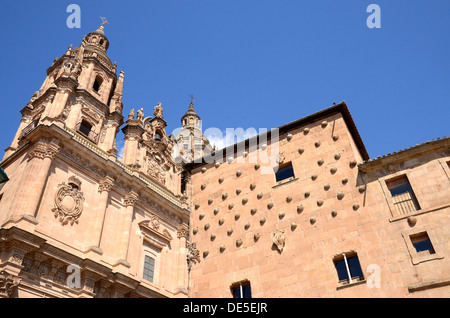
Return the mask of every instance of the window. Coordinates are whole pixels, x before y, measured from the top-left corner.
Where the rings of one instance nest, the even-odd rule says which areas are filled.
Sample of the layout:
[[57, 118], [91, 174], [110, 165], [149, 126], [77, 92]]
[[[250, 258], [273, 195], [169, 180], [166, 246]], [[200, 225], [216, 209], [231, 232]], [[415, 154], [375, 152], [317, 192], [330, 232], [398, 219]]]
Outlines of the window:
[[87, 122], [88, 121], [83, 120], [82, 121], [79, 127], [79, 132], [80, 132], [86, 136], [89, 136], [90, 133], [92, 128], [92, 125]]
[[390, 192], [394, 205], [395, 209], [398, 214], [406, 214], [420, 209], [420, 207], [410, 184], [406, 175], [402, 176], [385, 182]]
[[155, 260], [149, 256], [146, 255], [144, 261], [144, 267], [143, 274], [143, 278], [151, 282], [153, 282], [154, 274]]
[[286, 179], [295, 177], [293, 168], [291, 163], [290, 162], [288, 163], [278, 167], [278, 169], [275, 173], [276, 181], [278, 182]]
[[159, 132], [155, 132], [155, 133], [154, 137], [155, 141], [161, 141], [162, 138], [160, 133]]
[[231, 289], [233, 297], [234, 298], [252, 298], [251, 295], [251, 289], [250, 282], [248, 281], [243, 281], [232, 285]]
[[97, 92], [98, 93], [102, 84], [103, 80], [100, 76], [97, 76], [94, 82], [93, 86], [93, 90]]
[[427, 233], [428, 232], [421, 232], [423, 233], [415, 234], [410, 236], [411, 241], [417, 253], [428, 251], [429, 254], [434, 254], [435, 252], [433, 246]]
[[181, 177], [181, 185], [180, 189], [182, 195], [183, 194], [186, 192], [187, 179], [187, 177], [184, 173]]
[[334, 259], [334, 263], [337, 271], [339, 282], [344, 285], [353, 283], [353, 281], [360, 281], [364, 279], [359, 260], [356, 253], [350, 253], [346, 254], [344, 253], [338, 256]]

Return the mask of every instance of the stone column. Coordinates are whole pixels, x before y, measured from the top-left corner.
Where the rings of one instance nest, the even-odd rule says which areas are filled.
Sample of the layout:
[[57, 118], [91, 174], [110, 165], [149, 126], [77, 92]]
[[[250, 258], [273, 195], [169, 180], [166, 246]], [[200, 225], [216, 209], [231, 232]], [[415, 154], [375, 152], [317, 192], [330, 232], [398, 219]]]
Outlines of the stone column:
[[138, 194], [132, 190], [130, 193], [128, 193], [124, 200], [125, 209], [126, 209], [122, 224], [123, 224], [122, 229], [119, 233], [121, 233], [122, 237], [118, 247], [119, 249], [120, 257], [113, 266], [121, 265], [120, 264], [126, 267], [130, 268], [129, 262], [127, 261], [129, 245], [132, 223], [134, 212], [134, 207], [138, 198]]
[[125, 141], [123, 154], [123, 158], [122, 162], [127, 165], [135, 167], [138, 166], [139, 152], [138, 154], [139, 143], [142, 139], [142, 136], [145, 131], [142, 126], [142, 122], [137, 120], [130, 119], [126, 121], [126, 126], [122, 130], [125, 136], [124, 137]]
[[64, 88], [58, 88], [52, 103], [53, 104], [46, 106], [50, 108], [49, 109], [47, 116], [47, 118], [44, 118], [43, 121], [44, 123], [48, 124], [61, 115], [65, 107], [72, 89], [66, 87]]
[[104, 254], [100, 247], [107, 211], [108, 202], [109, 198], [109, 194], [114, 184], [114, 180], [111, 176], [106, 176], [99, 182], [99, 186], [98, 191], [100, 194], [97, 202], [95, 218], [93, 220], [91, 224], [91, 231], [90, 240], [92, 243], [92, 245], [88, 247], [88, 251], [91, 250], [96, 252], [99, 254]]
[[107, 152], [114, 148], [117, 129], [119, 127], [119, 123], [114, 120], [110, 120], [106, 122], [105, 127], [106, 125], [105, 131], [103, 136], [103, 133], [100, 137], [100, 143], [99, 145], [101, 149]]
[[19, 190], [14, 197], [10, 212], [10, 218], [3, 226], [10, 222], [14, 224], [23, 219], [26, 219], [31, 222], [37, 224], [36, 216], [40, 200], [46, 185], [50, 167], [55, 156], [59, 149], [57, 142], [48, 144], [39, 141], [34, 148], [28, 153], [28, 161], [23, 175], [20, 184]]
[[188, 283], [188, 274], [187, 253], [186, 244], [189, 233], [189, 229], [186, 224], [182, 224], [178, 229], [177, 234], [179, 240], [178, 267], [177, 265], [178, 270], [177, 277], [177, 291], [180, 292], [187, 293]]
[[81, 270], [81, 276], [80, 280], [81, 286], [80, 297], [83, 298], [91, 298], [95, 297], [94, 289], [96, 281], [100, 280], [101, 276], [97, 274], [85, 270]]
[[31, 122], [31, 117], [27, 116], [23, 116], [21, 119], [19, 127], [15, 135], [10, 147], [7, 148], [4, 157], [3, 156], [4, 159], [8, 157], [17, 149], [19, 141], [19, 137], [25, 127], [27, 127]]
[[136, 192], [132, 191], [126, 196], [125, 200], [126, 210], [126, 215], [124, 221], [124, 229], [123, 233], [124, 233], [122, 244], [125, 247], [123, 255], [123, 259], [127, 260], [128, 256], [130, 238], [132, 223], [134, 216], [134, 207], [138, 198], [138, 194]]
[[78, 101], [73, 105], [72, 106], [68, 116], [66, 120], [66, 126], [71, 129], [75, 130], [77, 124], [80, 118], [82, 106], [81, 102]]
[[19, 284], [21, 280], [22, 279], [17, 276], [15, 276], [3, 270], [3, 271], [0, 272], [0, 298], [10, 298]]
[[124, 137], [125, 141], [123, 155], [123, 163], [127, 165], [134, 165], [137, 163], [138, 155], [138, 145], [141, 139], [139, 136], [133, 136], [127, 135]]

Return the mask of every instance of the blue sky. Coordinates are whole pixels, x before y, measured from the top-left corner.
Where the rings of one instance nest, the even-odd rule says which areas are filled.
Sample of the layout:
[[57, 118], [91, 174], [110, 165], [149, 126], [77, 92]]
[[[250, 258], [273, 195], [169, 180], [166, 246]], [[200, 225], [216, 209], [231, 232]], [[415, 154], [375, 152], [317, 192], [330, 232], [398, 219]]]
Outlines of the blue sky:
[[[224, 131], [228, 128], [274, 128], [345, 100], [371, 158], [449, 134], [450, 102], [450, 0], [421, 1], [415, 0], [213, 0], [47, 1], [2, 1], [0, 21], [1, 42], [0, 59], [0, 86], [2, 90], [0, 147], [5, 150], [9, 146], [19, 124], [20, 111], [40, 87], [53, 60], [63, 54], [69, 45], [79, 46], [84, 35], [97, 29], [103, 15], [110, 22], [104, 26], [110, 42], [108, 56], [125, 72], [124, 115], [132, 108], [143, 108], [146, 115], [151, 115], [155, 105], [161, 101], [169, 133], [180, 125], [180, 118], [187, 111], [190, 93], [196, 97], [195, 107], [203, 122], [203, 128], [216, 127]], [[366, 7], [373, 2], [381, 7], [381, 29], [368, 29]], [[81, 7], [81, 29], [67, 28], [67, 6], [73, 2]], [[123, 141], [120, 135], [117, 141], [119, 148]]]

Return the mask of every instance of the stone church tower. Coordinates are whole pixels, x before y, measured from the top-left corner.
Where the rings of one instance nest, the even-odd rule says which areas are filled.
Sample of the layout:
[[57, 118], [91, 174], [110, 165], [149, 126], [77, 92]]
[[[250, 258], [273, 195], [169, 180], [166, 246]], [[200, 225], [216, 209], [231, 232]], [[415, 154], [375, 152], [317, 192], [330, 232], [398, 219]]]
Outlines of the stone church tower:
[[176, 135], [176, 139], [178, 147], [178, 152], [173, 156], [180, 155], [185, 163], [201, 160], [201, 159], [205, 154], [209, 154], [214, 150], [210, 144], [209, 141], [202, 131], [202, 122], [200, 117], [195, 111], [193, 103], [194, 99], [192, 99], [187, 112], [182, 116], [181, 121], [182, 127], [180, 132]]
[[88, 34], [77, 48], [71, 47], [47, 69], [47, 75], [41, 87], [21, 111], [22, 119], [13, 141], [7, 149], [1, 164], [10, 179], [0, 192], [0, 277], [8, 282], [0, 292], [0, 297], [187, 297], [188, 257], [195, 261], [196, 254], [187, 241], [188, 234], [189, 212], [186, 198], [181, 195], [181, 166], [171, 160], [172, 140], [166, 134], [161, 104], [154, 107], [154, 117], [144, 118], [143, 109], [129, 115], [124, 127], [125, 143], [123, 161], [119, 160], [115, 140], [120, 126], [124, 124], [122, 95], [124, 84], [124, 71], [117, 72], [117, 63], [112, 63], [107, 53], [110, 44], [102, 26], [97, 30]]

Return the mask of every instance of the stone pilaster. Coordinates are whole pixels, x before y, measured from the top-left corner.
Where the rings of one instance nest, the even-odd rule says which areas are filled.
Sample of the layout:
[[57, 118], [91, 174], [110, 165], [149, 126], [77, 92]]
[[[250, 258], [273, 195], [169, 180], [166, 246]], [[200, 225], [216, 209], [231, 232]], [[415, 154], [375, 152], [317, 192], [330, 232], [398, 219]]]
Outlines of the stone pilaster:
[[101, 255], [103, 252], [100, 246], [102, 238], [103, 229], [107, 215], [107, 209], [109, 197], [109, 193], [114, 185], [114, 179], [109, 176], [105, 176], [99, 183], [98, 191], [99, 193], [99, 198], [97, 204], [95, 217], [91, 225], [91, 240], [92, 244], [89, 246], [87, 251], [93, 251]]
[[129, 192], [124, 199], [124, 205], [126, 210], [125, 212], [125, 216], [123, 219], [123, 223], [121, 234], [122, 232], [122, 238], [119, 245], [120, 257], [113, 266], [121, 265], [130, 268], [130, 264], [127, 260], [128, 256], [129, 245], [132, 223], [134, 212], [134, 207], [138, 199], [138, 194], [133, 191]]
[[37, 219], [36, 219], [39, 202], [45, 188], [51, 164], [56, 155], [59, 150], [58, 141], [55, 140], [50, 143], [40, 142], [37, 143], [28, 154], [26, 166], [25, 170], [22, 176], [21, 185], [14, 198], [14, 202], [11, 207], [9, 220], [3, 224], [3, 227], [8, 227], [13, 225], [22, 220], [25, 220], [33, 224], [37, 224]]

